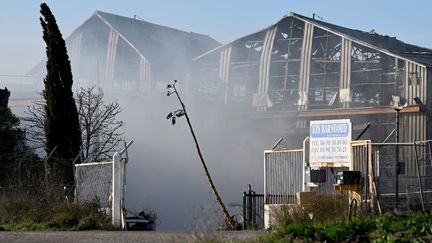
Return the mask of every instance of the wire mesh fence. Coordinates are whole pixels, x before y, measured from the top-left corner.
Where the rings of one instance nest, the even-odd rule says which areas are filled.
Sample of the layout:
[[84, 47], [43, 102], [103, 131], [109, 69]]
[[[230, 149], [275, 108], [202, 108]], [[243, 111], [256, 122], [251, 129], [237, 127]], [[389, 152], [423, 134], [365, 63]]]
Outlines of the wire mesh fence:
[[99, 200], [100, 206], [103, 208], [109, 208], [111, 203], [113, 171], [112, 166], [112, 162], [95, 162], [93, 163], [87, 163], [79, 164], [75, 165], [75, 175], [76, 179], [75, 196], [75, 202], [82, 203], [96, 199]]
[[378, 143], [372, 144], [373, 157], [373, 161], [375, 165], [375, 171], [377, 188], [380, 202], [384, 209], [391, 209], [396, 208], [406, 210], [432, 209], [432, 164], [431, 141], [415, 141], [411, 143], [394, 143], [390, 144], [382, 143]]

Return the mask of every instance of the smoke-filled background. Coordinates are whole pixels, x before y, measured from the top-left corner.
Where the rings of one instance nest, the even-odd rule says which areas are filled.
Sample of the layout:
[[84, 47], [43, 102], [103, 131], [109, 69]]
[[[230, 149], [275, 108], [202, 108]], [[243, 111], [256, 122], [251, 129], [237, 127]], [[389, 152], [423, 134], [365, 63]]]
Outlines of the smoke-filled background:
[[[321, 2], [311, 1], [274, 1], [270, 3], [259, 1], [235, 2], [226, 0], [220, 1], [99, 1], [46, 1], [56, 17], [64, 39], [96, 10], [100, 10], [128, 17], [138, 16], [146, 21], [183, 30], [206, 34], [218, 41], [225, 43], [269, 26], [291, 10], [310, 17], [314, 12], [326, 21], [355, 29], [370, 30], [374, 29], [381, 34], [394, 35], [406, 42], [423, 46], [432, 46], [432, 34], [425, 31], [430, 25], [426, 17], [431, 6], [430, 1], [418, 1], [414, 3], [395, 3], [391, 1], [359, 1], [355, 3], [344, 1]], [[175, 230], [192, 229], [215, 218], [214, 210], [218, 208], [211, 192], [185, 120], [180, 118], [174, 127], [166, 117], [167, 113], [181, 107], [175, 97], [167, 97], [164, 91], [154, 93], [150, 99], [139, 92], [109, 92], [105, 92], [105, 101], [117, 100], [123, 110], [119, 118], [125, 122], [124, 137], [135, 141], [129, 152], [130, 160], [127, 169], [126, 207], [131, 210], [154, 208], [158, 213], [161, 230]], [[247, 119], [234, 112], [227, 112], [222, 105], [204, 101], [194, 95], [182, 93], [185, 103], [210, 172], [222, 198], [232, 215], [242, 212], [238, 206], [242, 201], [242, 194], [248, 184], [252, 184], [253, 189], [261, 193], [263, 189], [263, 150], [268, 149], [287, 131], [287, 124], [275, 122], [267, 124]], [[24, 75], [43, 58], [45, 49], [39, 22], [39, 1], [14, 1], [3, 4], [0, 10], [0, 25], [2, 32], [0, 39], [0, 87], [7, 86], [11, 91], [11, 99], [36, 97], [43, 84], [30, 85]], [[22, 117], [24, 108], [12, 109]], [[167, 78], [166, 83], [178, 77]], [[298, 146], [303, 138], [291, 138], [298, 140]], [[179, 80], [180, 87], [184, 80]]]
[[[205, 223], [204, 227], [215, 227], [215, 221], [220, 222], [222, 215], [217, 205], [206, 178], [188, 127], [184, 117], [178, 118], [176, 124], [172, 125], [171, 120], [166, 119], [167, 113], [182, 108], [174, 95], [167, 97], [166, 92], [153, 94], [150, 98], [144, 96], [140, 93], [129, 93], [117, 98], [124, 109], [120, 117], [126, 121], [125, 132], [127, 140], [134, 139], [134, 143], [129, 151], [129, 155], [131, 159], [127, 169], [127, 189], [126, 204], [129, 209], [138, 209], [147, 207], [156, 209], [160, 218], [160, 229], [166, 230], [195, 229]], [[267, 128], [261, 123], [249, 120], [234, 112], [228, 112], [222, 104], [216, 104], [210, 101], [199, 100], [192, 94], [186, 95], [180, 90], [207, 165], [214, 182], [225, 204], [232, 215], [240, 214], [243, 193], [249, 184], [259, 193], [263, 193], [263, 151], [272, 147], [287, 126], [282, 123], [269, 123]], [[116, 98], [107, 94], [106, 99], [112, 99]], [[177, 85], [181, 87], [181, 79]]]

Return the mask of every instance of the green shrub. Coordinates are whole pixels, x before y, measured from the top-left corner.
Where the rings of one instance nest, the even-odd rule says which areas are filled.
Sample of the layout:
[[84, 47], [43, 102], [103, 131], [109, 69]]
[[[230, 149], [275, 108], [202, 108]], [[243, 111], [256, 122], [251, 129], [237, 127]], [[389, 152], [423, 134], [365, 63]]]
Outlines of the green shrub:
[[353, 236], [353, 232], [349, 226], [345, 223], [342, 223], [333, 221], [321, 226], [318, 231], [319, 233], [319, 240], [321, 241], [334, 242], [339, 242], [350, 238]]
[[334, 221], [323, 223], [294, 224], [282, 225], [259, 239], [258, 242], [309, 242], [313, 241], [328, 242], [417, 242], [431, 242], [432, 238], [432, 217], [431, 213], [425, 212], [420, 212], [411, 215], [389, 214], [374, 217], [360, 218], [354, 218], [348, 221]]
[[419, 212], [412, 217], [407, 220], [407, 226], [410, 233], [420, 236], [425, 235], [432, 235], [432, 217], [430, 213], [423, 212]]
[[309, 238], [313, 237], [316, 231], [316, 230], [312, 225], [308, 224], [300, 225], [302, 224], [293, 224], [287, 226], [287, 231], [289, 232], [295, 237]]
[[356, 217], [347, 222], [347, 226], [352, 230], [354, 235], [366, 235], [370, 232], [376, 229], [376, 224], [373, 222], [368, 218], [362, 218]]

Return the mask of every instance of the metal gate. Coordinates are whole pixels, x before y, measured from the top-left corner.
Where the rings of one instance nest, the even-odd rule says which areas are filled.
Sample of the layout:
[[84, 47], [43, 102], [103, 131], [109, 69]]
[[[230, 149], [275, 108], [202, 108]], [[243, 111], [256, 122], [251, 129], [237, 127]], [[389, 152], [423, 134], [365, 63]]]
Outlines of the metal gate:
[[248, 191], [243, 194], [243, 230], [250, 229], [264, 229], [264, 194], [257, 194], [249, 187]]

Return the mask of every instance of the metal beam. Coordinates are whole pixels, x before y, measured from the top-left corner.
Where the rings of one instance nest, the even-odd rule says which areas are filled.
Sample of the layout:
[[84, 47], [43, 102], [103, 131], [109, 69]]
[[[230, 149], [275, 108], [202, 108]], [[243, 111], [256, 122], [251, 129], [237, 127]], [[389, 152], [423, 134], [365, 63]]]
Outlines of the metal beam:
[[[303, 111], [283, 111], [261, 112], [247, 112], [242, 115], [255, 119], [263, 119], [286, 118], [296, 118], [319, 117], [344, 116], [363, 115], [375, 115], [390, 114], [394, 114], [394, 110], [393, 106], [384, 106], [382, 107], [372, 107], [350, 108], [328, 109], [305, 110]], [[409, 105], [400, 112], [403, 113], [417, 113], [424, 112], [419, 105]]]

